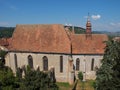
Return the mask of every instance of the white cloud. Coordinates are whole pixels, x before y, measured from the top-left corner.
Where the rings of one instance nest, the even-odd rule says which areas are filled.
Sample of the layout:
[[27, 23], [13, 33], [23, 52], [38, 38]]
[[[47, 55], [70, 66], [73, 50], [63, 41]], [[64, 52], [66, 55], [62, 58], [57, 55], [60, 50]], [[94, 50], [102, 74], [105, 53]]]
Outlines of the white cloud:
[[110, 25], [114, 27], [120, 27], [120, 22], [116, 23], [111, 22]]
[[0, 26], [8, 26], [10, 24], [7, 22], [0, 22]]
[[109, 23], [105, 23], [95, 22], [97, 23], [92, 23], [92, 29], [95, 31], [110, 31], [111, 32], [120, 31], [120, 23], [119, 22], [115, 23], [113, 22]]
[[99, 15], [93, 15], [91, 16], [93, 20], [96, 20], [101, 18], [101, 15], [97, 14]]

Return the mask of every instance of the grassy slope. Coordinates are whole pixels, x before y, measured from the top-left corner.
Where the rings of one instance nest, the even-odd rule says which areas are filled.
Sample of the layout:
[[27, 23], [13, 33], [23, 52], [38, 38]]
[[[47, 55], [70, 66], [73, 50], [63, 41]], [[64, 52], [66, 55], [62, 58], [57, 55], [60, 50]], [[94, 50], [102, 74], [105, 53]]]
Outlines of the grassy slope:
[[84, 82], [78, 81], [78, 82], [76, 90], [84, 90], [82, 89], [87, 90], [94, 90], [93, 83], [95, 81], [91, 80], [89, 80], [87, 81], [83, 83]]
[[[60, 90], [72, 90], [73, 86], [74, 85], [69, 85], [69, 83], [67, 83], [57, 82], [56, 84], [58, 85], [59, 89]], [[93, 80], [89, 80], [85, 82], [84, 85], [84, 90], [94, 90], [93, 83], [95, 82]], [[78, 80], [78, 84], [77, 85], [76, 90], [83, 90], [83, 83], [82, 82]]]
[[69, 84], [69, 83], [57, 82], [56, 84], [58, 85], [59, 89], [60, 90], [72, 90], [72, 87], [74, 86], [70, 85]]

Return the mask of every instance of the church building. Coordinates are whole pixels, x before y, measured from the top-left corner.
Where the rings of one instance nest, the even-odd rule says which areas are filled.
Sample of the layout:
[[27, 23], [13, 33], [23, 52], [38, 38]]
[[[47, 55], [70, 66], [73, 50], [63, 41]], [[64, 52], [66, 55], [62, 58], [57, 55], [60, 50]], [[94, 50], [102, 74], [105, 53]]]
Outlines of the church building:
[[21, 68], [28, 65], [32, 68], [36, 70], [39, 66], [40, 71], [47, 71], [51, 68], [54, 68], [56, 80], [59, 82], [68, 82], [72, 84], [74, 80], [75, 75], [77, 79], [77, 75], [79, 71], [83, 72], [85, 81], [87, 79], [95, 79], [95, 68], [99, 68], [101, 64], [101, 60], [103, 57], [105, 45], [104, 41], [107, 41], [108, 37], [104, 34], [92, 34], [91, 25], [91, 23], [89, 19], [87, 20], [86, 29], [86, 33], [84, 34], [75, 34], [73, 29], [72, 32], [68, 31], [63, 25], [59, 24], [46, 24], [26, 25], [16, 25], [16, 27], [8, 47], [8, 53], [6, 56], [6, 66], [9, 66], [13, 70], [14, 74], [19, 66]]

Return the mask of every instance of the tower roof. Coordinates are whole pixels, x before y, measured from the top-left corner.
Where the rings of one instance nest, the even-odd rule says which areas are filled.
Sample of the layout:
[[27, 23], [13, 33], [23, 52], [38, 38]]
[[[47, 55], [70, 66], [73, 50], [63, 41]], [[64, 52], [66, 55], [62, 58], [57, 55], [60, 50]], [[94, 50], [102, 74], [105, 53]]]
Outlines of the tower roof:
[[88, 21], [87, 20], [86, 27], [91, 27], [91, 23], [92, 22]]
[[89, 26], [87, 27], [91, 26], [90, 17], [89, 12], [88, 15], [87, 20], [86, 27]]

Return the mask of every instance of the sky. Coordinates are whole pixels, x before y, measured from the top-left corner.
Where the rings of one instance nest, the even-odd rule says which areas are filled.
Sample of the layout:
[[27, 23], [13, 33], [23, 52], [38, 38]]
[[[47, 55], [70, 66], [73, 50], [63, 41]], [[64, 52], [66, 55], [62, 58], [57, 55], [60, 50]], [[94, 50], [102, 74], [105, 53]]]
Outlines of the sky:
[[14, 27], [18, 24], [59, 24], [68, 25], [79, 26], [85, 28], [88, 14], [88, 12], [90, 16], [90, 20], [92, 24], [92, 30], [95, 31], [110, 31], [114, 32], [116, 31], [120, 31], [120, 0], [0, 0], [0, 26]]

